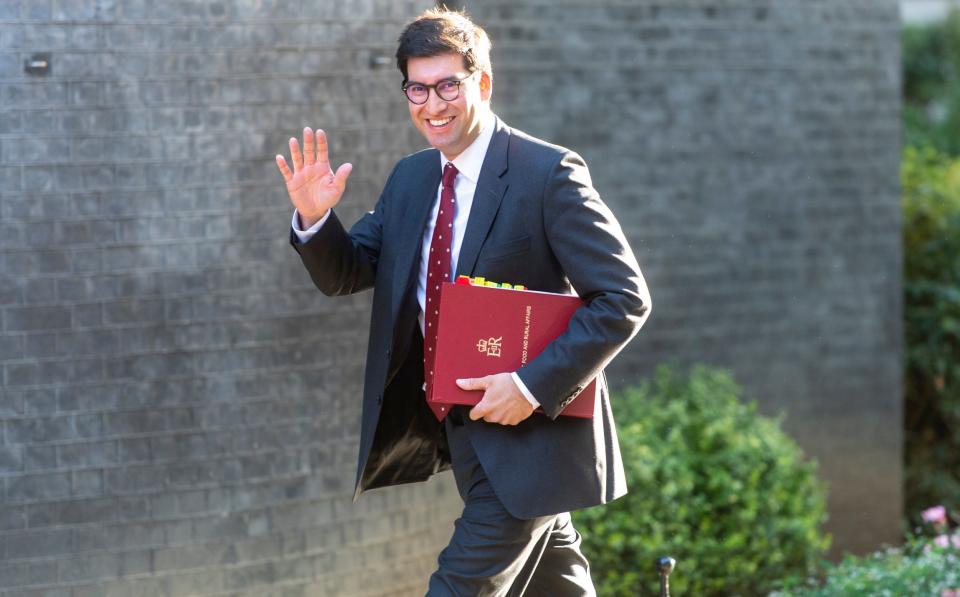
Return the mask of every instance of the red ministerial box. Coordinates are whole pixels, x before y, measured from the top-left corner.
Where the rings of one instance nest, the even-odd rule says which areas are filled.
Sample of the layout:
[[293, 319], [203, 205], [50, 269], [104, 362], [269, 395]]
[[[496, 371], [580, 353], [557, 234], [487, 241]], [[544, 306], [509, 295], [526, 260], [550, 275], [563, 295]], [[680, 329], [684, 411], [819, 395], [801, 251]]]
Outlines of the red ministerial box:
[[[576, 296], [525, 290], [518, 290], [450, 283], [443, 283], [441, 291], [436, 360], [434, 366], [434, 382], [428, 399], [431, 403], [474, 405], [481, 399], [483, 392], [462, 390], [456, 384], [456, 379], [480, 377], [496, 373], [516, 371], [538, 355], [555, 338], [565, 331], [572, 314], [584, 303]], [[597, 400], [597, 385], [595, 377], [560, 414], [584, 418], [593, 418]]]

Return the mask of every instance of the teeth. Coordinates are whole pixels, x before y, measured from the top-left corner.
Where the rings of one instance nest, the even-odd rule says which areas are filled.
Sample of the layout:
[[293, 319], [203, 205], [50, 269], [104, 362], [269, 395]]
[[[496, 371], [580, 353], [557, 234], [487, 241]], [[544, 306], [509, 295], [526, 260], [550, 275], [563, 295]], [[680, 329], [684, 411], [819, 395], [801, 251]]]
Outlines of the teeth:
[[452, 120], [452, 118], [447, 117], [449, 118], [437, 120], [436, 120], [431, 119], [427, 121], [433, 126], [442, 126], [446, 124]]

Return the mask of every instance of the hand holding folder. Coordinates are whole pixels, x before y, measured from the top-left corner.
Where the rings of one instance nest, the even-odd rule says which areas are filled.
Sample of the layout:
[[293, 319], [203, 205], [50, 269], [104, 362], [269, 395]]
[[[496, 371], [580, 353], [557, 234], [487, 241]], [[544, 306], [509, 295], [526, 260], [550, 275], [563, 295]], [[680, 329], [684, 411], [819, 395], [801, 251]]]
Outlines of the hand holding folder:
[[[476, 405], [482, 397], [482, 392], [462, 390], [456, 383], [457, 379], [478, 377], [517, 370], [534, 358], [555, 338], [565, 331], [570, 318], [583, 303], [578, 297], [499, 286], [494, 287], [462, 277], [455, 283], [444, 283], [442, 287], [433, 385], [428, 387], [428, 401], [435, 403]], [[594, 378], [563, 411], [562, 415], [592, 419], [596, 408], [597, 384]]]
[[474, 420], [483, 420], [487, 422], [505, 425], [513, 425], [518, 424], [533, 414], [535, 408], [527, 399], [517, 385], [511, 373], [503, 372], [478, 378], [466, 379], [458, 379], [457, 384], [460, 389], [474, 392], [478, 391], [482, 393], [479, 401], [469, 412], [469, 417]]

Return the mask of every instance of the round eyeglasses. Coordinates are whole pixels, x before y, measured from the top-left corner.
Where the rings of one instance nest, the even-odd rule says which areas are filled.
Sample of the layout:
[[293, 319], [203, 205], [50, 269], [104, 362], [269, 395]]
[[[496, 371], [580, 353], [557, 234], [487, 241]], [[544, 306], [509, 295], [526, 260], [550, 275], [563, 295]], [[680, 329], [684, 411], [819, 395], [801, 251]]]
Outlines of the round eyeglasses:
[[403, 83], [402, 88], [409, 101], [414, 104], [421, 105], [428, 101], [430, 88], [434, 90], [438, 97], [445, 101], [452, 101], [458, 99], [461, 84], [470, 78], [478, 71], [475, 71], [459, 79], [446, 79], [432, 85], [412, 81]]

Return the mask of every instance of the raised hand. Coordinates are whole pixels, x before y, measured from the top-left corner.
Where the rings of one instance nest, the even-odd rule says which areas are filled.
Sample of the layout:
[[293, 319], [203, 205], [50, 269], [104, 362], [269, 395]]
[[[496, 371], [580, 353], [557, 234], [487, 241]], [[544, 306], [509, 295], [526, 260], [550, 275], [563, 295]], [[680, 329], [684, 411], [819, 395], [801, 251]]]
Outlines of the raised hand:
[[292, 172], [282, 155], [276, 155], [276, 163], [285, 181], [290, 199], [300, 216], [302, 227], [307, 228], [324, 216], [328, 210], [336, 205], [342, 196], [348, 178], [352, 170], [351, 163], [344, 163], [334, 172], [330, 166], [326, 136], [322, 130], [317, 129], [316, 133], [307, 126], [303, 131], [303, 139], [304, 151], [302, 155], [297, 139], [292, 137], [289, 142], [293, 167]]

